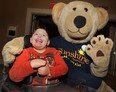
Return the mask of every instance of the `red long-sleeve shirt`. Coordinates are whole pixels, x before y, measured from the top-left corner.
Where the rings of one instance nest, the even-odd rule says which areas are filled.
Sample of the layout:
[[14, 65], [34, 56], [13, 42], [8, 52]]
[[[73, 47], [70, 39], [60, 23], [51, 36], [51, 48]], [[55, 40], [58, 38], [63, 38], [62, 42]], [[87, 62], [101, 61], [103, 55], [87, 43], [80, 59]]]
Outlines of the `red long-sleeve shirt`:
[[[44, 78], [45, 81], [48, 77], [50, 78], [48, 79], [52, 79], [57, 78], [66, 74], [68, 70], [68, 68], [65, 62], [64, 61], [60, 56], [60, 52], [57, 50], [53, 48], [48, 47], [45, 52], [41, 53], [36, 52], [31, 46], [30, 48], [24, 49], [22, 53], [17, 57], [12, 67], [9, 72], [9, 76], [12, 81], [19, 82], [23, 81], [26, 77], [31, 75], [37, 72], [37, 70], [32, 68], [30, 64], [30, 63], [33, 58], [37, 58], [41, 57], [48, 58], [49, 60], [49, 56], [51, 59], [52, 57], [54, 62], [51, 62], [55, 64], [53, 66], [49, 67], [50, 71], [50, 76], [46, 76]], [[33, 77], [33, 81], [32, 84], [35, 84], [33, 83], [37, 84], [38, 83], [39, 85], [39, 82], [35, 81]]]

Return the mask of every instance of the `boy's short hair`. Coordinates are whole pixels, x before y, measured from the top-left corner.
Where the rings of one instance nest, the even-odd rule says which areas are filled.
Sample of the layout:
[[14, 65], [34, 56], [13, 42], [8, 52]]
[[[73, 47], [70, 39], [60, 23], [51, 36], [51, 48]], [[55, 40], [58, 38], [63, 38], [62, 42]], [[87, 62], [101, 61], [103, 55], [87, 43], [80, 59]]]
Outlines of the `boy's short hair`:
[[39, 29], [44, 29], [47, 33], [48, 34], [48, 38], [49, 38], [49, 34], [48, 30], [46, 26], [40, 26], [36, 27], [34, 31], [33, 30], [33, 34], [37, 29], [41, 28]]

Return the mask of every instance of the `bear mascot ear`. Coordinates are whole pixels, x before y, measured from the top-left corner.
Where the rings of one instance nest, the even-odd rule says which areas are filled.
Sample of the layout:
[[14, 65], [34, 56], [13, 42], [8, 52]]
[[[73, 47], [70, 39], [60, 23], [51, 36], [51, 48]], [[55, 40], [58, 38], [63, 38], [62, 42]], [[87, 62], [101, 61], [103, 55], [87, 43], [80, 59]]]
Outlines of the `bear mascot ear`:
[[53, 20], [55, 23], [56, 25], [58, 21], [62, 10], [66, 4], [61, 2], [56, 4], [55, 5], [52, 10], [52, 13], [53, 17], [52, 15]]
[[99, 23], [98, 30], [102, 29], [107, 23], [109, 19], [108, 13], [104, 8], [98, 7], [96, 8], [97, 10], [99, 21]]

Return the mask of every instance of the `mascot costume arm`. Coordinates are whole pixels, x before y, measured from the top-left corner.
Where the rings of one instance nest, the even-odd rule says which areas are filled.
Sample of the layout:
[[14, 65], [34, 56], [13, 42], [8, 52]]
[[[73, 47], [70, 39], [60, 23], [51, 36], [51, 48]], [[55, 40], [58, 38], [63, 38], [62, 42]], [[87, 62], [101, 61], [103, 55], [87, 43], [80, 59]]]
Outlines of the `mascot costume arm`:
[[24, 37], [17, 37], [19, 38], [14, 38], [14, 39], [8, 42], [7, 42], [3, 48], [2, 53], [4, 64], [7, 68], [8, 67], [10, 63], [11, 64], [14, 62], [16, 55], [20, 54], [24, 48]]
[[[113, 44], [112, 40], [108, 38], [106, 38], [102, 35], [98, 35], [100, 36], [94, 37], [92, 38], [91, 42], [91, 46], [90, 44], [88, 45], [87, 45], [86, 49], [86, 53], [92, 58], [93, 62], [92, 64], [91, 62], [91, 70], [93, 74], [99, 77], [103, 77], [106, 76], [106, 75], [108, 71], [108, 67], [110, 60], [110, 54]], [[100, 45], [101, 44], [103, 45]]]

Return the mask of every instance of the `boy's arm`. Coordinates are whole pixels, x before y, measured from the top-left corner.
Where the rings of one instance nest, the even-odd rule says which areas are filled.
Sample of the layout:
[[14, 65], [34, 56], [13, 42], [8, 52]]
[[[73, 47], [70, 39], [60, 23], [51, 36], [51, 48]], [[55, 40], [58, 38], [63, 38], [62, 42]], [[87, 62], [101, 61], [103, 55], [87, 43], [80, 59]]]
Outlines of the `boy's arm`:
[[18, 56], [15, 61], [9, 72], [9, 76], [12, 81], [16, 82], [20, 82], [26, 78], [28, 76], [37, 71], [35, 70], [31, 67], [30, 60], [28, 58], [30, 57], [26, 50], [25, 50], [21, 53], [22, 54]]
[[57, 52], [54, 56], [54, 58], [55, 66], [53, 66], [49, 67], [50, 71], [50, 76], [51, 74], [50, 78], [54, 78], [59, 77], [65, 75], [68, 71], [68, 66], [67, 65], [62, 58], [61, 59], [60, 52], [58, 50]]

